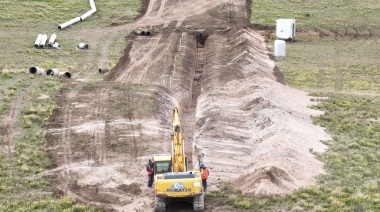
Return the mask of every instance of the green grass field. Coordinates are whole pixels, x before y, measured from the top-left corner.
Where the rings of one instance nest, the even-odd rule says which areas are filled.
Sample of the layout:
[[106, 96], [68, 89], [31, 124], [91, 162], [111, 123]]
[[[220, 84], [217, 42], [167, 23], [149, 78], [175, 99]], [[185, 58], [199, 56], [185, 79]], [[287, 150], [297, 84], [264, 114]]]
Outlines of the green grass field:
[[[331, 1], [325, 0], [319, 1], [303, 0], [289, 1], [279, 0], [271, 1], [267, 0], [261, 1], [253, 0], [251, 22], [275, 28], [275, 20], [279, 18], [295, 18], [300, 35], [296, 37], [297, 42], [287, 43], [286, 48], [287, 57], [276, 57], [280, 71], [284, 73], [286, 84], [292, 87], [311, 92], [315, 96], [330, 97], [322, 103], [313, 107], [327, 113], [314, 119], [315, 123], [324, 127], [332, 135], [333, 141], [322, 141], [330, 147], [327, 152], [315, 156], [326, 164], [327, 175], [318, 176], [317, 185], [304, 188], [292, 194], [275, 197], [246, 197], [238, 191], [229, 191], [235, 195], [228, 203], [238, 209], [246, 209], [253, 211], [380, 211], [380, 165], [380, 111], [379, 107], [380, 101], [380, 17], [377, 12], [380, 7], [380, 1], [351, 1], [337, 0]], [[226, 198], [220, 192], [207, 196], [211, 199]], [[326, 32], [324, 36], [319, 36], [320, 32]]]
[[[289, 1], [279, 0], [272, 1], [268, 0], [261, 1], [252, 0], [252, 10], [251, 23], [274, 27], [276, 19], [283, 18], [295, 18], [299, 35], [296, 35], [296, 42], [286, 44], [286, 57], [280, 57], [276, 58], [280, 69], [285, 75], [286, 84], [307, 91], [328, 91], [380, 93], [380, 17], [377, 12], [380, 7], [380, 1], [351, 1], [339, 0], [329, 1], [293, 0]], [[270, 46], [275, 42], [271, 39]]]
[[[126, 45], [125, 40], [125, 36], [130, 32], [120, 31], [111, 40], [111, 47], [108, 51], [109, 56], [108, 60], [102, 60], [101, 55], [101, 48], [111, 34], [103, 32], [102, 28], [115, 24], [130, 23], [136, 17], [141, 6], [141, 0], [117, 0], [112, 1], [100, 0], [95, 2], [97, 12], [83, 21], [70, 26], [61, 30], [58, 29], [58, 25], [74, 18], [82, 15], [91, 9], [88, 1], [78, 0], [46, 0], [42, 1], [34, 0], [25, 0], [21, 1], [3, 0], [0, 3], [0, 43], [1, 50], [7, 54], [0, 54], [0, 60], [2, 63], [0, 69], [27, 71], [30, 66], [37, 65], [48, 68], [56, 68], [77, 73], [81, 71], [91, 71], [91, 68], [95, 70], [100, 66], [109, 68], [113, 67], [121, 56]], [[38, 34], [47, 34], [49, 39], [54, 32], [57, 36], [56, 41], [62, 46], [61, 50], [49, 49], [35, 49], [33, 46]], [[96, 63], [91, 66], [86, 66], [80, 65], [90, 58], [98, 58]], [[86, 51], [77, 50], [76, 45], [80, 43], [87, 43], [90, 49]]]
[[[130, 23], [138, 13], [141, 6], [141, 0], [118, 0], [110, 2], [103, 0], [95, 1], [97, 12], [85, 20], [62, 30], [58, 30], [57, 25], [79, 16], [91, 9], [88, 1], [78, 0], [23, 0], [19, 1], [3, 0], [0, 3], [0, 47], [3, 52], [0, 56], [0, 116], [1, 120], [14, 114], [14, 122], [11, 130], [6, 122], [1, 122], [0, 150], [0, 211], [100, 211], [100, 209], [76, 203], [72, 198], [57, 199], [53, 198], [49, 180], [44, 178], [39, 174], [45, 170], [52, 167], [48, 154], [45, 152], [46, 142], [44, 135], [49, 118], [56, 103], [55, 95], [60, 92], [62, 86], [60, 79], [43, 76], [35, 76], [28, 73], [29, 67], [37, 65], [45, 69], [52, 68], [57, 68], [62, 71], [69, 71], [77, 77], [93, 72], [95, 76], [99, 67], [112, 68], [121, 56], [126, 45], [125, 37], [129, 32], [116, 31], [112, 34], [102, 33], [102, 28], [114, 24]], [[53, 33], [57, 33], [57, 40], [61, 45], [63, 49], [35, 49], [33, 45], [39, 32], [49, 36]], [[88, 43], [90, 47], [88, 51], [81, 51], [76, 49], [76, 45], [81, 42]], [[104, 44], [108, 45], [106, 55], [102, 55], [102, 48]], [[37, 99], [44, 95], [48, 95], [47, 99]]]

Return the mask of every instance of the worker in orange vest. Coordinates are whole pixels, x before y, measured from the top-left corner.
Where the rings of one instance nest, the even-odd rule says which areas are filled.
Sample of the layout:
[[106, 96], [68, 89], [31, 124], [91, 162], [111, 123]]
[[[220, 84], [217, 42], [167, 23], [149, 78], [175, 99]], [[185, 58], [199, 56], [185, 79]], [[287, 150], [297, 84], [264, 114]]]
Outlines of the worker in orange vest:
[[201, 163], [200, 165], [201, 171], [202, 184], [204, 192], [206, 192], [207, 186], [207, 180], [209, 175], [209, 171], [205, 165], [203, 164], [205, 163]]
[[153, 179], [154, 175], [153, 173], [154, 165], [151, 159], [149, 159], [148, 164], [147, 162], [146, 168], [148, 176], [148, 187], [150, 188], [154, 188], [152, 187], [154, 179], [154, 177]]

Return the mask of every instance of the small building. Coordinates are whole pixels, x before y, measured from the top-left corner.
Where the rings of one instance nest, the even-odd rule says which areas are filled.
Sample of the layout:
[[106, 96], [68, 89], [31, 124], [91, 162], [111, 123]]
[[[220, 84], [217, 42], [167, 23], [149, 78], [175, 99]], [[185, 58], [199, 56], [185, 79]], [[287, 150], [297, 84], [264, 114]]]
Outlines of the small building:
[[296, 36], [296, 24], [295, 19], [277, 19], [276, 22], [276, 39], [294, 41]]

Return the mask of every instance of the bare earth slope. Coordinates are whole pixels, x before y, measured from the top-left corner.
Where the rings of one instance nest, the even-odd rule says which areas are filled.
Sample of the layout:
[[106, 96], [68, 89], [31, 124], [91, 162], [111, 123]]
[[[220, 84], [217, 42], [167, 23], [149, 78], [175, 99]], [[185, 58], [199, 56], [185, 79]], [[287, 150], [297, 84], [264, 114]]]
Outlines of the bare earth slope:
[[[277, 194], [286, 193], [313, 183], [316, 175], [324, 173], [323, 164], [314, 158], [310, 151], [323, 151], [326, 147], [318, 141], [330, 138], [323, 129], [312, 124], [311, 117], [322, 113], [307, 108], [311, 103], [307, 94], [287, 87], [277, 82], [274, 74], [275, 62], [270, 59], [264, 38], [252, 30], [242, 26], [248, 24], [249, 6], [245, 0], [181, 0], [151, 0], [143, 17], [131, 24], [109, 27], [103, 30], [133, 30], [138, 27], [155, 26], [162, 30], [149, 37], [134, 36], [124, 55], [102, 82], [91, 82], [90, 75], [85, 79], [74, 79], [66, 84], [61, 94], [46, 134], [48, 149], [57, 167], [42, 174], [54, 181], [56, 196], [71, 195], [80, 201], [99, 206], [106, 211], [153, 211], [154, 191], [147, 189], [145, 163], [153, 154], [170, 152], [170, 114], [172, 107], [179, 106], [186, 140], [186, 153], [193, 159], [189, 162], [195, 167], [197, 155], [203, 155], [202, 161], [210, 168], [211, 174], [209, 182], [210, 189], [217, 189], [221, 181], [233, 182], [238, 189], [250, 194]], [[206, 208], [208, 210], [225, 211], [227, 210]], [[178, 207], [167, 210], [177, 211]]]

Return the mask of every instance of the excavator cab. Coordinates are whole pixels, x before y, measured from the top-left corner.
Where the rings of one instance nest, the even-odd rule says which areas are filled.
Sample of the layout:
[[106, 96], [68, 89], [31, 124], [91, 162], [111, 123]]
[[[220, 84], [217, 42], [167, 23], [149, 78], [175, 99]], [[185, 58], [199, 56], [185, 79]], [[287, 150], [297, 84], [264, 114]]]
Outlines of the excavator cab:
[[167, 172], [172, 172], [171, 166], [172, 168], [172, 162], [170, 161], [158, 161], [154, 163], [154, 175], [159, 174], [163, 174]]

